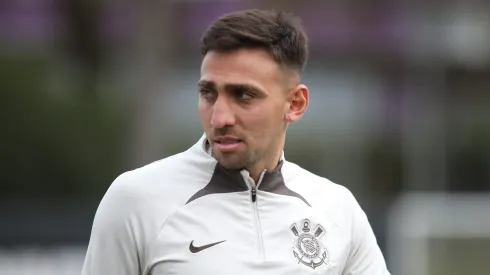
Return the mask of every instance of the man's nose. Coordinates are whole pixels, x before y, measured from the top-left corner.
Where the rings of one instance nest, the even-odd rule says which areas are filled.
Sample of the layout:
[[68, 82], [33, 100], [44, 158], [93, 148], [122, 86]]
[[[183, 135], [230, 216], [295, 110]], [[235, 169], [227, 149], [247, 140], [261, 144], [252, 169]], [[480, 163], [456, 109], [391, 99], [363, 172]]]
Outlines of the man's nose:
[[233, 125], [235, 122], [235, 117], [233, 112], [232, 111], [229, 100], [226, 97], [222, 96], [218, 96], [218, 97], [215, 102], [213, 108], [213, 114], [211, 120], [211, 126], [215, 128], [224, 128], [224, 127]]

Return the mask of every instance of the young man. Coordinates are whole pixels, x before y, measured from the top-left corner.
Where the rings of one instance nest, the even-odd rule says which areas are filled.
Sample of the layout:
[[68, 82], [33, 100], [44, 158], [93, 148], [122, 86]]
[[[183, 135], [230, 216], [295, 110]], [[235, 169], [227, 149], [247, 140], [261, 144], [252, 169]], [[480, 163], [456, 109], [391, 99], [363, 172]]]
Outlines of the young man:
[[205, 133], [197, 143], [186, 151], [123, 174], [116, 179], [105, 195], [96, 213], [83, 271], [84, 275], [116, 274], [121, 275], [154, 274], [265, 274], [269, 275], [306, 274], [384, 275], [389, 274], [366, 215], [348, 190], [285, 160], [283, 152], [287, 125], [300, 119], [307, 108], [309, 99], [308, 88], [300, 82], [300, 75], [308, 58], [307, 38], [298, 20], [290, 15], [271, 11], [247, 10], [225, 15], [212, 24], [203, 35], [201, 47], [203, 57], [199, 87], [199, 111]]

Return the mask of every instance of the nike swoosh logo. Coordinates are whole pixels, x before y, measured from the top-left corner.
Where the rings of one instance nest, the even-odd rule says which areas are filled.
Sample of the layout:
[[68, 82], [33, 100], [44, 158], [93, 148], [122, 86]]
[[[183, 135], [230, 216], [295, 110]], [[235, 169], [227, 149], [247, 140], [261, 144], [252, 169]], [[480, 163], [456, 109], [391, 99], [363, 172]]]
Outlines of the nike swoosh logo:
[[204, 250], [221, 243], [226, 241], [224, 240], [222, 241], [213, 243], [202, 246], [198, 246], [198, 247], [193, 245], [193, 241], [190, 243], [189, 248], [190, 252], [195, 253], [197, 253], [203, 250]]

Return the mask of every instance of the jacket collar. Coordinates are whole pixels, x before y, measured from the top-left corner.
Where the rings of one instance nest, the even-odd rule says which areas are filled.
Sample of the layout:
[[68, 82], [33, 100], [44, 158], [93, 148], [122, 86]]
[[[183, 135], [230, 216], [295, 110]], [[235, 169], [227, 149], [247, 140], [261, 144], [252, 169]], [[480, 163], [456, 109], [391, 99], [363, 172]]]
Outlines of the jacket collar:
[[[200, 190], [189, 199], [188, 203], [206, 195], [217, 193], [224, 193], [248, 191], [251, 187], [246, 182], [248, 175], [248, 171], [244, 170], [233, 170], [227, 169], [221, 166], [216, 159], [211, 156], [208, 146], [209, 144], [206, 138], [205, 133], [191, 149], [195, 149], [200, 156], [205, 158], [207, 163], [210, 163], [213, 170], [211, 178], [209, 182], [204, 188]], [[282, 172], [283, 166], [285, 162], [284, 156], [284, 152], [282, 152], [280, 161], [275, 169], [271, 170], [266, 170], [263, 175], [260, 183], [257, 188], [258, 190], [282, 195], [296, 197], [302, 200], [308, 205], [308, 203], [302, 196], [291, 190], [286, 186]]]

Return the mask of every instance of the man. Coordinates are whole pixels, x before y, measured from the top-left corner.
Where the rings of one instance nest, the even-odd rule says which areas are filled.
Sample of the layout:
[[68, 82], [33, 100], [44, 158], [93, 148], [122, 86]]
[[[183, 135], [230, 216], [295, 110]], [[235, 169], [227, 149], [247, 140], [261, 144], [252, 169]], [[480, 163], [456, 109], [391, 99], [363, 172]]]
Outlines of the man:
[[197, 143], [186, 151], [123, 174], [116, 179], [105, 195], [96, 213], [83, 271], [83, 275], [190, 274], [319, 274], [384, 275], [389, 274], [366, 215], [348, 190], [285, 160], [283, 152], [287, 126], [301, 118], [308, 106], [309, 96], [308, 88], [300, 82], [300, 76], [308, 57], [307, 38], [298, 20], [290, 15], [271, 11], [247, 10], [224, 15], [212, 24], [203, 35], [201, 46], [203, 57], [199, 87], [199, 111], [205, 133]]

